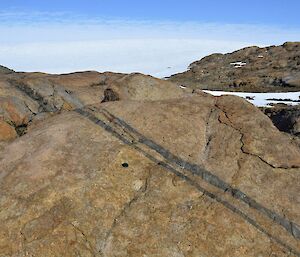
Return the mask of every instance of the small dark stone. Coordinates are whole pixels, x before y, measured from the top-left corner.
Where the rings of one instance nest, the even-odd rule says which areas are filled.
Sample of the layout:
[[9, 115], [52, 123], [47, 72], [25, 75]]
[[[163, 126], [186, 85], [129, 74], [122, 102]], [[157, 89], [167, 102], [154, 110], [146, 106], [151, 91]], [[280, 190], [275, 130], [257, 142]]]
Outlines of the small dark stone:
[[129, 167], [129, 164], [127, 163], [122, 163], [122, 167], [127, 168]]

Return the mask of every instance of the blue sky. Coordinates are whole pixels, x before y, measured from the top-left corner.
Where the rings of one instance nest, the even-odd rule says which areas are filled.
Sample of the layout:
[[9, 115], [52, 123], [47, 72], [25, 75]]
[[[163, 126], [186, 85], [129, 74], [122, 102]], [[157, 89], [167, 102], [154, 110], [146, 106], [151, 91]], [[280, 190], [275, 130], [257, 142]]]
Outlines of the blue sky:
[[251, 45], [264, 46], [281, 44], [287, 41], [300, 41], [300, 21], [299, 17], [300, 0], [281, 1], [277, 0], [246, 1], [238, 0], [212, 0], [208, 1], [194, 0], [177, 1], [165, 0], [71, 0], [0, 0], [0, 40], [0, 64], [4, 65], [19, 71], [41, 71], [55, 73], [70, 72], [80, 70], [89, 70], [127, 72], [141, 72], [161, 77], [185, 70], [190, 63], [212, 53], [227, 53]]
[[42, 12], [66, 12], [75, 15], [81, 15], [93, 18], [107, 18], [105, 17], [140, 20], [148, 20], [189, 21], [223, 23], [237, 23], [273, 25], [296, 27], [300, 26], [299, 12], [300, 8], [300, 1], [296, 0], [253, 0], [249, 1], [235, 0], [201, 0], [105, 0], [39, 0], [0, 0], [0, 10], [15, 10], [31, 12], [37, 11]]

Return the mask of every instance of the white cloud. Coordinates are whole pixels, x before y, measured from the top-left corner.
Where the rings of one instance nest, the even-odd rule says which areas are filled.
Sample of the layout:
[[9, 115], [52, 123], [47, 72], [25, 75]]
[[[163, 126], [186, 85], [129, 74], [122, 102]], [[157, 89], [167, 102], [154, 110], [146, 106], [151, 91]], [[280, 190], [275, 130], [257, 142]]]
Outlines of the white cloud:
[[233, 42], [191, 39], [118, 39], [112, 40], [84, 41], [69, 42], [69, 41], [62, 42], [42, 43], [30, 43], [2, 46], [0, 49], [1, 62], [8, 66], [17, 70], [28, 71], [44, 71], [52, 73], [62, 73], [83, 70], [90, 70], [126, 72], [140, 72], [160, 77], [167, 76], [171, 74], [185, 70], [188, 65], [195, 60], [210, 53], [222, 50], [224, 52], [230, 51], [247, 45], [239, 42]]
[[[25, 71], [41, 71], [55, 73], [61, 73], [82, 70], [95, 70], [104, 71], [108, 70], [120, 72], [132, 72], [137, 71], [161, 77], [185, 70], [188, 64], [208, 54], [216, 52], [226, 53], [250, 45], [257, 45], [280, 44], [286, 41], [295, 41], [300, 33], [296, 30], [255, 25], [182, 23], [164, 22], [109, 20], [90, 20], [80, 17], [74, 18], [64, 14], [60, 14], [49, 16], [39, 13], [32, 16], [24, 13], [0, 13], [0, 33], [4, 36], [0, 38], [0, 63], [16, 70]], [[15, 22], [15, 15], [27, 17], [27, 22]], [[39, 19], [35, 17], [44, 17]]]

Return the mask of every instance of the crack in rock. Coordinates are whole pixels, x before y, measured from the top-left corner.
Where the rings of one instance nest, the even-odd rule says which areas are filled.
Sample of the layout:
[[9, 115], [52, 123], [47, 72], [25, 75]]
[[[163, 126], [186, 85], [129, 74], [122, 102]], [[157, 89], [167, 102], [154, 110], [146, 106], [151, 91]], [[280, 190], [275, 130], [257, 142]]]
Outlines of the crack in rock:
[[112, 224], [110, 228], [107, 232], [104, 241], [103, 239], [103, 244], [100, 248], [99, 253], [103, 256], [104, 256], [104, 252], [107, 245], [109, 239], [112, 235], [113, 231], [117, 226], [119, 223], [119, 222], [126, 214], [130, 209], [132, 205], [133, 204], [138, 201], [141, 197], [145, 195], [148, 189], [150, 182], [151, 177], [152, 175], [150, 171], [144, 183], [144, 184], [137, 192], [132, 199], [129, 200], [122, 208], [119, 213], [114, 219]]
[[83, 236], [84, 240], [88, 246], [87, 246], [83, 244], [84, 247], [91, 253], [93, 257], [97, 257], [95, 256], [97, 255], [93, 248], [92, 244], [89, 240], [85, 233], [77, 226], [72, 223], [69, 224], [75, 229], [75, 235], [77, 240], [77, 231]]
[[243, 154], [250, 155], [257, 158], [272, 168], [276, 169], [277, 168], [286, 169], [293, 168], [295, 167], [277, 166], [276, 166], [269, 162], [259, 155], [245, 150], [245, 144], [243, 139], [245, 135], [244, 134], [241, 130], [235, 127], [229, 117], [226, 112], [216, 105], [215, 105], [225, 116], [227, 120], [228, 118], [229, 124], [225, 122], [220, 119], [220, 115], [218, 118], [218, 121], [222, 124], [227, 126], [238, 132], [240, 134], [240, 138], [241, 146], [240, 148]]

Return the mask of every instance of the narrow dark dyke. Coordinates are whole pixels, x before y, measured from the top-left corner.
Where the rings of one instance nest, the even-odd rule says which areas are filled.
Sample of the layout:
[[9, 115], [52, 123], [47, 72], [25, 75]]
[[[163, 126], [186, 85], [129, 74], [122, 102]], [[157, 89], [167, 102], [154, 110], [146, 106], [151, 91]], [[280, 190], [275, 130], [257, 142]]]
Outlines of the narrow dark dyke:
[[176, 156], [153, 141], [147, 138], [140, 133], [124, 121], [110, 113], [104, 109], [103, 110], [112, 117], [114, 121], [125, 128], [132, 133], [137, 135], [139, 138], [138, 142], [147, 146], [151, 149], [155, 151], [162, 156], [171, 163], [175, 164], [188, 171], [195, 175], [200, 176], [204, 180], [210, 184], [222, 190], [227, 193], [231, 194], [231, 196], [245, 203], [250, 207], [258, 211], [272, 220], [276, 223], [283, 227], [294, 237], [299, 240], [300, 238], [300, 227], [295, 223], [285, 218], [271, 210], [263, 206], [247, 195], [243, 192], [238, 189], [234, 188], [224, 181], [217, 176], [206, 170], [198, 165], [187, 162]]
[[[274, 236], [262, 227], [253, 219], [233, 205], [229, 202], [223, 199], [217, 195], [208, 191], [202, 187], [196, 182], [187, 176], [182, 173], [178, 171], [166, 162], [159, 160], [152, 155], [148, 153], [137, 145], [128, 140], [122, 135], [116, 131], [113, 127], [107, 124], [103, 121], [99, 119], [89, 112], [82, 109], [76, 109], [75, 112], [87, 118], [94, 123], [98, 125], [111, 134], [126, 144], [129, 145], [139, 152], [143, 154], [144, 156], [158, 165], [164, 167], [167, 171], [172, 173], [185, 181], [202, 193], [208, 197], [216, 201], [221, 204], [234, 213], [238, 215], [251, 225], [253, 226], [262, 233], [269, 237], [273, 241], [287, 249], [291, 253], [299, 257], [300, 257], [300, 253], [292, 247], [278, 238], [279, 237]], [[232, 191], [232, 196], [238, 199], [241, 197], [247, 197], [244, 193], [236, 189], [232, 189], [228, 189]], [[169, 157], [174, 155], [164, 148], [157, 147], [162, 151], [157, 152], [159, 153], [161, 152], [168, 157], [166, 160], [174, 164], [174, 161]], [[207, 175], [202, 178], [206, 179], [212, 178], [214, 181], [218, 181], [218, 177], [204, 170]], [[136, 135], [140, 137], [144, 137], [138, 132], [127, 124], [123, 120], [121, 124], [126, 124], [126, 126], [130, 127], [130, 131], [132, 132], [136, 131]], [[270, 211], [269, 215], [274, 215], [272, 219], [279, 224], [276, 219], [279, 215], [265, 208], [266, 210]], [[197, 165], [186, 163], [189, 168], [190, 167], [197, 167]], [[179, 160], [181, 164], [186, 162], [175, 156], [175, 159]], [[156, 146], [158, 145], [150, 140], [149, 141]], [[117, 121], [118, 117], [114, 117], [114, 121]], [[250, 200], [249, 206], [251, 207], [252, 202]], [[294, 224], [288, 221], [286, 224]], [[292, 226], [288, 232], [293, 229]], [[250, 199], [248, 196], [248, 201]]]
[[114, 136], [120, 140], [124, 143], [128, 145], [130, 145], [133, 143], [131, 142], [118, 133], [110, 126], [105, 123], [93, 115], [88, 112], [87, 112], [82, 109], [75, 109], [75, 112], [79, 113], [81, 115], [86, 117], [90, 120], [96, 124], [100, 126], [108, 132], [112, 134]]
[[38, 102], [40, 110], [40, 111], [47, 112], [57, 112], [58, 110], [56, 107], [48, 103], [48, 101], [41, 95], [37, 92], [32, 89], [25, 84], [12, 79], [10, 79], [9, 82], [12, 86], [24, 93], [29, 97], [34, 100]]

